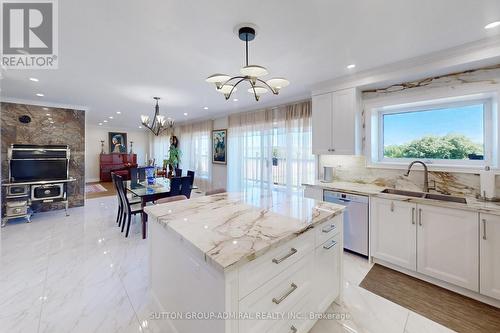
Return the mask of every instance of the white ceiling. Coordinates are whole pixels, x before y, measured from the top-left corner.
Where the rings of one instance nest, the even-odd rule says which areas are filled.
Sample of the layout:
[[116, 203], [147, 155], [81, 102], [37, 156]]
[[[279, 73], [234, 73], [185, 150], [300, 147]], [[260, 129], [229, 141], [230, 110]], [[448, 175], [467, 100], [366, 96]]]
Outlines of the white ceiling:
[[[181, 121], [198, 118], [205, 118], [235, 111], [253, 109], [303, 98], [310, 95], [312, 84], [456, 46], [500, 33], [500, 29], [484, 30], [484, 25], [500, 19], [500, 0], [317, 0], [301, 1], [279, 0], [258, 1], [144, 0], [138, 1], [126, 0], [59, 0], [59, 70], [11, 70], [4, 73], [1, 93], [3, 98], [30, 100], [51, 104], [79, 105], [88, 108], [88, 125], [94, 125], [111, 115], [115, 118], [108, 123], [111, 127], [138, 128], [140, 114], [153, 114], [153, 96], [162, 96], [160, 112]], [[250, 63], [262, 65], [268, 68], [271, 76], [285, 76], [292, 83], [277, 96], [267, 94], [258, 102], [243, 88], [235, 94], [239, 102], [228, 101], [203, 79], [211, 74], [219, 72], [236, 75], [244, 62], [244, 45], [233, 32], [233, 28], [243, 22], [252, 22], [259, 27], [257, 39], [250, 44]], [[352, 62], [358, 66], [353, 70], [347, 70], [346, 66]], [[29, 81], [29, 76], [40, 79], [37, 83]], [[46, 97], [39, 98], [34, 95], [40, 91]]]

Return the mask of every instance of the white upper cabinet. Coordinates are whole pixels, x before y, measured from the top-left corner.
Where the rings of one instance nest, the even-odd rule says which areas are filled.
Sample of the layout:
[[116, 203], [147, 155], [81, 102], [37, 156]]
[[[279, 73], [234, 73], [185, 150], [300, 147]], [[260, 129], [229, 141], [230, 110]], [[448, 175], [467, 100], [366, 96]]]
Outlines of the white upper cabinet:
[[478, 273], [479, 267], [478, 238], [479, 240], [478, 214], [474, 212], [419, 204], [418, 209], [417, 246], [417, 272], [478, 292], [479, 288]]
[[312, 96], [312, 149], [313, 153], [318, 155], [325, 154], [352, 155], [357, 153], [357, 122], [359, 101], [356, 88], [352, 88], [314, 96]]
[[500, 300], [500, 216], [485, 214], [480, 214], [480, 293]]
[[371, 255], [374, 257], [410, 270], [416, 271], [416, 204], [399, 201], [374, 198], [370, 198], [371, 222]]

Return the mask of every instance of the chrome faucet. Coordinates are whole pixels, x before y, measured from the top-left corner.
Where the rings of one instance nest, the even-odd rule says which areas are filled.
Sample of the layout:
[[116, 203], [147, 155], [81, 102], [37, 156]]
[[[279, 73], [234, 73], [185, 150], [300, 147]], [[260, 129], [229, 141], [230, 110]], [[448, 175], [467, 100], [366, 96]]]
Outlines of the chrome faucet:
[[423, 162], [418, 160], [415, 160], [409, 164], [407, 171], [404, 175], [404, 176], [408, 177], [413, 166], [413, 165], [417, 163], [422, 165], [424, 169], [424, 180], [423, 191], [425, 192], [429, 192], [429, 186], [428, 173], [428, 169], [427, 165]]

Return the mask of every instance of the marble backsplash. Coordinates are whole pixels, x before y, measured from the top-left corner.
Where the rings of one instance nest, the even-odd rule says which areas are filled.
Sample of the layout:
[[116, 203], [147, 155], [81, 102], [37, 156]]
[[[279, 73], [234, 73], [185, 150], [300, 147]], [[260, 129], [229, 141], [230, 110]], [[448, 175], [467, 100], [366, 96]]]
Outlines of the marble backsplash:
[[[334, 167], [334, 180], [376, 185], [391, 188], [418, 191], [422, 191], [424, 178], [423, 171], [417, 169], [413, 169], [408, 177], [404, 176], [406, 170], [400, 169], [393, 169], [371, 168], [366, 167], [366, 160], [364, 156], [345, 156], [323, 155], [319, 157], [319, 178], [323, 179], [323, 166], [329, 166]], [[431, 188], [435, 182], [436, 191], [447, 194], [458, 195], [477, 196], [480, 192], [480, 179], [478, 174], [453, 172], [429, 172], [429, 184]], [[497, 196], [500, 192], [500, 177], [496, 176], [496, 182]]]
[[[69, 175], [77, 180], [68, 184], [69, 207], [84, 206], [85, 146], [85, 111], [59, 108], [48, 108], [40, 106], [1, 102], [1, 153], [2, 181], [6, 181], [8, 176], [7, 149], [12, 143], [29, 144], [68, 144], [71, 150], [69, 170]], [[32, 207], [37, 211], [42, 211], [60, 209], [64, 207], [61, 203], [47, 203]], [[19, 116], [28, 115], [31, 119], [30, 123], [24, 124], [19, 121]], [[47, 115], [52, 118], [53, 124]]]

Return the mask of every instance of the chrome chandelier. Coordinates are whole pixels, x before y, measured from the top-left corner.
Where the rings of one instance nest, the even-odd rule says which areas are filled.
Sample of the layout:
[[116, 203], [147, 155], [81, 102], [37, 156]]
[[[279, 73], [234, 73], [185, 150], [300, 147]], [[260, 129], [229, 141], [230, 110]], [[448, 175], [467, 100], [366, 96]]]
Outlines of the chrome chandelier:
[[142, 125], [149, 129], [156, 137], [163, 132], [168, 129], [172, 129], [175, 121], [170, 118], [165, 119], [165, 117], [159, 114], [159, 103], [160, 97], [153, 97], [156, 101], [155, 111], [152, 123], [150, 125], [150, 120], [149, 116], [141, 115], [141, 119]]
[[248, 92], [253, 94], [256, 100], [259, 101], [260, 96], [270, 90], [273, 94], [278, 95], [281, 89], [289, 85], [289, 81], [284, 78], [272, 78], [266, 81], [259, 78], [265, 76], [269, 73], [266, 68], [258, 65], [249, 65], [248, 58], [248, 43], [254, 39], [256, 35], [255, 29], [251, 27], [246, 26], [239, 29], [238, 32], [239, 39], [245, 42], [246, 65], [240, 71], [241, 75], [232, 77], [225, 74], [216, 74], [209, 76], [205, 82], [214, 83], [217, 91], [223, 93], [227, 101], [230, 98], [233, 92], [237, 91], [237, 86], [244, 81], [248, 82], [250, 86]]

